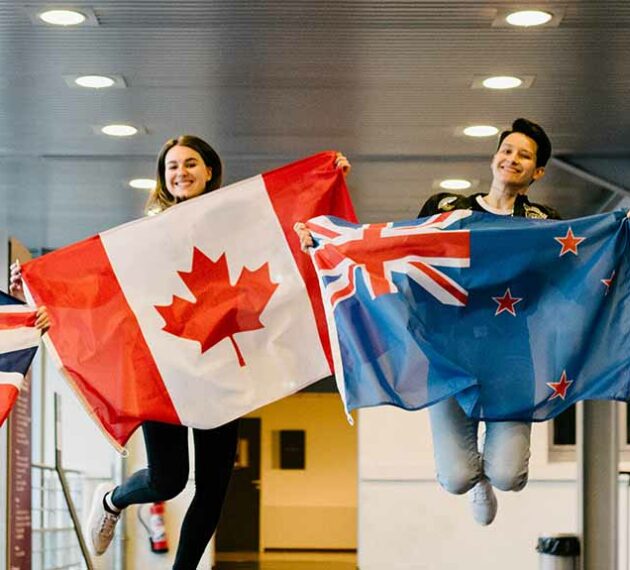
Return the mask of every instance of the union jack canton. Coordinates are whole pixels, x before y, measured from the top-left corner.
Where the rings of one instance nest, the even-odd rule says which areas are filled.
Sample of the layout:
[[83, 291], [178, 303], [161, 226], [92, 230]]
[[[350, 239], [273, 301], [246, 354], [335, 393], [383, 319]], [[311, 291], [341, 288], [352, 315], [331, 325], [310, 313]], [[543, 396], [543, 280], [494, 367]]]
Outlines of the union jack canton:
[[340, 302], [356, 293], [355, 281], [357, 272], [361, 273], [372, 299], [398, 291], [393, 279], [393, 273], [406, 274], [443, 304], [462, 306], [466, 304], [468, 295], [465, 289], [443, 272], [437, 270], [435, 266], [464, 268], [470, 266], [470, 230], [444, 230], [455, 222], [471, 215], [471, 211], [460, 210], [441, 214], [427, 218], [421, 223], [403, 224], [391, 223], [344, 226], [323, 216], [308, 222], [307, 226], [314, 238], [328, 240], [320, 247], [315, 249], [313, 259], [319, 274], [324, 279], [326, 294], [333, 309]]

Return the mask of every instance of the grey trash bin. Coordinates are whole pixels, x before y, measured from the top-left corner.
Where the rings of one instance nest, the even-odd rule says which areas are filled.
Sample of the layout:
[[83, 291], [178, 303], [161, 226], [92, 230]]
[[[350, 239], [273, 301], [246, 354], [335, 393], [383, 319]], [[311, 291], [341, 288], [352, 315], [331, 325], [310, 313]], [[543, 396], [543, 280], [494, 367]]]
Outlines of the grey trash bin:
[[580, 541], [578, 537], [574, 535], [556, 535], [554, 536], [539, 537], [536, 549], [540, 554], [540, 559], [539, 570], [579, 570]]

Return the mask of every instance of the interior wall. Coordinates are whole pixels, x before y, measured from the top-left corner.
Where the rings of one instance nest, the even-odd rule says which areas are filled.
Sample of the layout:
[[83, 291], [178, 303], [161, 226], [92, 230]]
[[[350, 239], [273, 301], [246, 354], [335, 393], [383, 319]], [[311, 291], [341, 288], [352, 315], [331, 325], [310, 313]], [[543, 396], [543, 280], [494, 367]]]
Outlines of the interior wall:
[[[486, 528], [477, 525], [470, 514], [467, 497], [448, 494], [436, 482], [430, 429], [427, 411], [407, 412], [389, 406], [359, 411], [359, 567], [363, 570], [452, 570], [466, 568], [483, 568], [487, 570], [530, 570], [538, 567], [539, 561], [535, 546], [539, 536], [562, 533], [576, 533], [578, 528], [577, 513], [578, 503], [575, 462], [550, 462], [548, 458], [549, 422], [533, 425], [529, 484], [519, 493], [497, 492], [499, 508], [495, 522]], [[620, 483], [620, 533], [619, 546], [620, 568], [626, 568], [628, 535], [628, 481], [623, 479]]]
[[623, 197], [615, 207], [618, 208], [630, 209], [630, 196], [626, 196], [628, 197]]
[[[250, 416], [261, 418], [261, 549], [356, 549], [357, 543], [357, 429], [347, 423], [338, 394], [302, 393], [282, 400], [265, 407]], [[306, 434], [306, 468], [302, 470], [281, 470], [273, 467], [272, 433], [277, 430], [304, 430]]]

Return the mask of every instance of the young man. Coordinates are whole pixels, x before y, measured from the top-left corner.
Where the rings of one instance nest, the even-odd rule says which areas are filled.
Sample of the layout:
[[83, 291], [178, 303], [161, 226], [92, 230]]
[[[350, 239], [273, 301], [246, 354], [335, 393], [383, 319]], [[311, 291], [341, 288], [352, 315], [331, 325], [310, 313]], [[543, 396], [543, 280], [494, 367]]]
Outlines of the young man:
[[[487, 422], [483, 452], [478, 447], [478, 421], [467, 416], [453, 397], [430, 407], [430, 414], [438, 482], [448, 491], [455, 494], [469, 492], [473, 516], [480, 525], [488, 525], [494, 520], [497, 510], [497, 502], [493, 486], [505, 491], [519, 491], [527, 484], [531, 424], [524, 422]], [[497, 150], [490, 162], [493, 178], [489, 192], [465, 196], [449, 193], [440, 193], [429, 198], [420, 211], [419, 218], [457, 209], [483, 211], [496, 215], [546, 219], [559, 219], [557, 212], [550, 207], [530, 202], [526, 195], [531, 185], [544, 176], [546, 165], [551, 153], [551, 142], [540, 125], [522, 118], [514, 121], [511, 130], [502, 132]]]

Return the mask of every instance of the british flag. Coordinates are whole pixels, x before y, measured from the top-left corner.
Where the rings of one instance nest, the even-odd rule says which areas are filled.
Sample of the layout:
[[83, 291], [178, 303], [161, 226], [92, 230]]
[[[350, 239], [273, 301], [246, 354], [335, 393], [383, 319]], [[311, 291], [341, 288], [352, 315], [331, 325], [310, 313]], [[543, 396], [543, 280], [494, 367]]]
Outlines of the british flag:
[[16, 402], [26, 374], [39, 345], [40, 332], [35, 328], [36, 312], [33, 307], [26, 306], [20, 301], [0, 291], [0, 427]]
[[468, 300], [468, 293], [461, 285], [436, 267], [470, 268], [470, 230], [446, 230], [450, 225], [471, 215], [470, 211], [460, 210], [432, 216], [419, 223], [412, 222], [356, 225], [345, 225], [341, 222], [322, 216], [308, 222], [307, 227], [316, 239], [326, 239], [325, 243], [313, 251], [314, 262], [325, 283], [325, 291], [331, 307], [355, 294], [357, 276], [362, 275], [372, 299], [398, 291], [393, 279], [393, 272], [407, 275], [443, 304], [465, 306]]
[[318, 217], [306, 223], [317, 243], [310, 253], [319, 276], [328, 319], [337, 382], [347, 410], [386, 404], [416, 410], [453, 395], [469, 416], [490, 421], [518, 420], [537, 421], [552, 418], [577, 401], [585, 399], [630, 400], [630, 224], [623, 211], [567, 221], [530, 220], [466, 211], [455, 211], [422, 219], [392, 223], [355, 225], [335, 218]]

